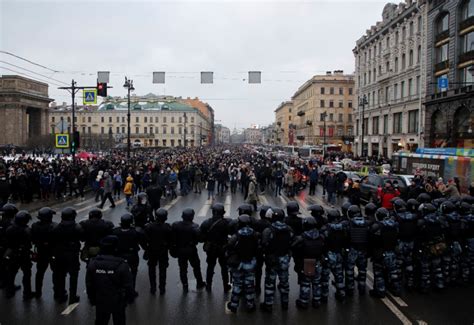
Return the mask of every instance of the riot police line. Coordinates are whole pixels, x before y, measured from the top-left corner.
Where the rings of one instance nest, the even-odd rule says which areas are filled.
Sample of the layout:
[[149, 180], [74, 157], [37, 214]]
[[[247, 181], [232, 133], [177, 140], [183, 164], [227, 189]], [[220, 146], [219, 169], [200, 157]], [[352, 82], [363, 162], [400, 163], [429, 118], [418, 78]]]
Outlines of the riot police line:
[[[237, 219], [225, 218], [224, 206], [218, 202], [212, 205], [212, 216], [200, 225], [194, 222], [194, 209], [183, 209], [182, 220], [171, 225], [167, 223], [168, 212], [164, 209], [153, 210], [146, 204], [146, 194], [142, 194], [137, 207], [122, 215], [119, 227], [103, 219], [101, 209], [92, 209], [87, 220], [76, 222], [76, 211], [71, 208], [62, 209], [60, 223], [52, 222], [55, 211], [46, 207], [39, 210], [38, 221], [29, 226], [31, 215], [26, 211], [18, 211], [13, 204], [5, 204], [0, 225], [0, 280], [6, 296], [12, 298], [21, 287], [15, 284], [15, 276], [21, 268], [23, 275], [22, 285], [24, 300], [42, 297], [43, 278], [48, 267], [52, 268], [54, 299], [59, 302], [78, 303], [77, 285], [81, 259], [87, 264], [86, 283], [87, 293], [90, 303], [96, 306], [97, 323], [107, 323], [111, 314], [119, 322], [125, 321], [125, 306], [136, 298], [135, 284], [138, 270], [140, 249], [144, 250], [143, 258], [147, 261], [151, 294], [166, 294], [166, 275], [170, 255], [178, 260], [180, 278], [184, 293], [189, 290], [187, 271], [190, 263], [197, 282], [197, 288], [212, 291], [215, 265], [219, 262], [224, 291], [231, 291], [230, 301], [225, 304], [228, 311], [236, 313], [242, 299], [248, 311], [254, 311], [257, 307], [256, 297], [262, 292], [262, 279], [264, 291], [260, 309], [266, 312], [272, 311], [276, 289], [280, 292], [280, 307], [285, 311], [289, 306], [289, 287], [290, 259], [294, 260], [294, 270], [298, 278], [299, 296], [294, 305], [300, 309], [317, 308], [328, 301], [330, 282], [335, 286], [335, 299], [342, 301], [355, 294], [365, 295], [368, 260], [372, 261], [374, 285], [369, 295], [384, 298], [388, 291], [398, 297], [404, 288], [427, 293], [432, 289], [441, 290], [450, 285], [469, 284], [474, 283], [474, 198], [469, 196], [453, 200], [437, 199], [432, 201], [424, 192], [416, 199], [403, 200], [395, 197], [392, 212], [368, 203], [363, 211], [357, 206], [346, 203], [340, 209], [324, 209], [320, 204], [307, 207], [312, 216], [301, 218], [297, 201], [288, 202], [286, 211], [277, 207], [262, 206], [257, 216], [253, 216], [253, 207], [245, 203], [239, 207]], [[207, 258], [207, 269], [203, 278], [197, 246], [202, 242]], [[32, 262], [37, 262], [34, 291], [31, 286]], [[66, 275], [69, 275], [69, 287], [66, 291]], [[159, 280], [157, 289], [156, 274], [157, 266]]]

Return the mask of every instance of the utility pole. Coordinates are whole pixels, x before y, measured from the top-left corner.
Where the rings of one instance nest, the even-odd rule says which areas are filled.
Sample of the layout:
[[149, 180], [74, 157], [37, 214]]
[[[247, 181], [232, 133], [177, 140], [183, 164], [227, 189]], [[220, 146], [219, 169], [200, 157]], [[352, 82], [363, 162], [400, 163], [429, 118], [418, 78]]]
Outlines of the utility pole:
[[131, 114], [130, 92], [136, 90], [133, 86], [133, 80], [131, 80], [126, 77], [125, 78], [125, 82], [123, 86], [123, 87], [127, 89], [127, 101], [128, 105], [127, 120], [127, 156], [128, 160], [130, 160], [131, 154], [131, 141], [130, 136], [131, 130], [130, 126]]

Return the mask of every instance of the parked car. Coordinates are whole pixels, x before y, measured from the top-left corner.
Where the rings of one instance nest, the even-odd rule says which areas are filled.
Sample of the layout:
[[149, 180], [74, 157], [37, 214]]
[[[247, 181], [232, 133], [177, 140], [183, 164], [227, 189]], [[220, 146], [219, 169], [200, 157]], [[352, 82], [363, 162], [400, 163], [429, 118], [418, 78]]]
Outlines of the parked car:
[[367, 202], [373, 201], [374, 203], [377, 199], [377, 192], [379, 186], [384, 187], [384, 184], [388, 181], [392, 182], [396, 186], [397, 186], [400, 192], [403, 193], [407, 190], [408, 183], [406, 183], [406, 179], [402, 176], [398, 175], [386, 175], [370, 174], [372, 175], [364, 176], [361, 180], [360, 188], [361, 194], [361, 200]]

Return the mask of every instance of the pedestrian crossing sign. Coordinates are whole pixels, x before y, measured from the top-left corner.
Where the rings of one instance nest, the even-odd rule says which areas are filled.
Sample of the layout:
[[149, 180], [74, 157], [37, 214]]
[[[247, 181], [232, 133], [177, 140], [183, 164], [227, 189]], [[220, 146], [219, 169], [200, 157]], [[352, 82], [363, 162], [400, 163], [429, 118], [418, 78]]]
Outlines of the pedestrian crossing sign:
[[97, 104], [97, 89], [84, 89], [83, 92], [83, 103], [84, 105], [93, 104]]
[[55, 134], [55, 140], [56, 148], [69, 148], [69, 134], [59, 133], [57, 134]]

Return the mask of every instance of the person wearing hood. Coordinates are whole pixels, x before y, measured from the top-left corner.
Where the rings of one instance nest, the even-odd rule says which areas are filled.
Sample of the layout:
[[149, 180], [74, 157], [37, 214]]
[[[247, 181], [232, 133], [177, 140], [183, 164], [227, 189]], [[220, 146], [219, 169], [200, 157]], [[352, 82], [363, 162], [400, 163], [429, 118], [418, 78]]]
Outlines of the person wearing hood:
[[133, 205], [133, 198], [132, 200], [134, 181], [133, 183], [133, 178], [129, 173], [128, 176], [126, 179], [126, 183], [123, 191], [126, 197], [127, 207], [128, 208]]
[[248, 193], [247, 200], [248, 203], [253, 205], [254, 209], [254, 211], [257, 211], [257, 203], [258, 199], [257, 190], [257, 181], [255, 176], [253, 174], [250, 178], [249, 187]]
[[93, 184], [93, 188], [95, 192], [95, 202], [98, 202], [100, 197], [101, 202], [103, 199], [103, 191], [104, 183], [103, 176], [104, 172], [101, 170], [100, 169], [95, 180]]

